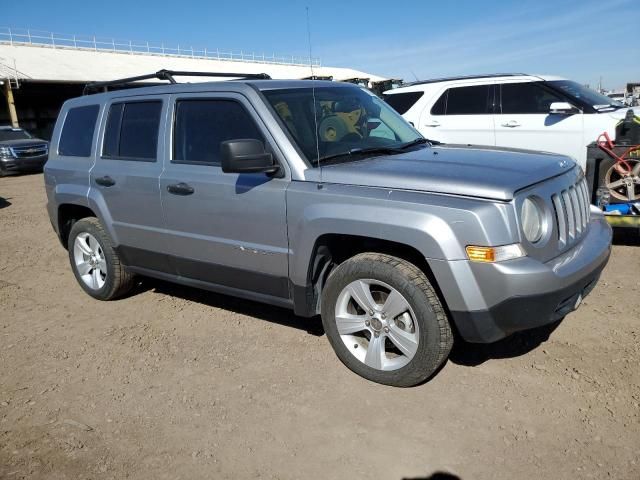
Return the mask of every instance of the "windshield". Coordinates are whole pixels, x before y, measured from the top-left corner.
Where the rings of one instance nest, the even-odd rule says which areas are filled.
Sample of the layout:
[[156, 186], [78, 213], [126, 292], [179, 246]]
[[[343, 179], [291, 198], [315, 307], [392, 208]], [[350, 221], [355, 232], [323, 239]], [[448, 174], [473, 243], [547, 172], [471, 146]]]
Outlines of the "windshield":
[[[383, 101], [365, 89], [357, 87], [322, 87], [313, 89], [304, 88], [265, 90], [264, 94], [277, 113], [311, 166], [317, 167], [319, 163], [327, 163], [330, 158], [332, 163], [361, 159], [363, 155], [381, 153], [396, 153], [391, 150], [414, 145], [410, 142], [422, 141], [423, 137], [398, 114]], [[317, 116], [314, 120], [314, 111]]]
[[576, 82], [567, 80], [548, 81], [547, 83], [561, 90], [570, 96], [579, 99], [597, 109], [608, 108], [612, 109], [625, 107], [623, 104], [607, 96], [603, 95]]
[[0, 129], [0, 141], [15, 140], [24, 139], [28, 139], [32, 138], [26, 131], [18, 128], [12, 128], [10, 129]]

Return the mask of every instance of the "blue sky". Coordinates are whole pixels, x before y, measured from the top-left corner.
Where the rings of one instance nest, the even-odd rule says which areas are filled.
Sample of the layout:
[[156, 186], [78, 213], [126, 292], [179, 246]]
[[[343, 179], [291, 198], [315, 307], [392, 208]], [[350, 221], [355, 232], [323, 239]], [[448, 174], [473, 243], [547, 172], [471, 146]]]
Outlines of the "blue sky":
[[501, 72], [521, 72], [562, 75], [595, 86], [602, 75], [605, 88], [620, 88], [628, 81], [640, 81], [640, 52], [637, 39], [640, 34], [640, 0], [605, 0], [437, 1], [420, 0], [398, 2], [373, 0], [353, 2], [329, 0], [310, 0], [299, 2], [244, 0], [240, 2], [111, 0], [107, 2], [32, 0], [25, 3], [14, 1], [4, 2], [1, 26], [31, 28], [64, 33], [88, 34], [123, 39], [162, 41], [168, 44], [295, 55], [308, 55], [305, 6], [310, 9], [313, 56], [321, 58], [324, 65], [355, 67], [371, 73], [411, 80], [448, 75]]

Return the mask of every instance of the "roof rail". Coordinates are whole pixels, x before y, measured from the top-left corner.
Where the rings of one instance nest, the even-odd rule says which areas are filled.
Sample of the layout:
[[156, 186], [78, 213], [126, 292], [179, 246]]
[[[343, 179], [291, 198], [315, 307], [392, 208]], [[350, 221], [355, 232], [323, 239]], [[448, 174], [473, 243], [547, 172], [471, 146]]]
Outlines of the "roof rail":
[[408, 83], [403, 84], [403, 86], [408, 86], [435, 83], [446, 81], [464, 80], [473, 79], [480, 79], [500, 77], [521, 76], [532, 76], [524, 73], [495, 73], [493, 74], [465, 75], [437, 78], [416, 81]]
[[101, 90], [104, 92], [108, 91], [108, 87], [128, 84], [144, 80], [155, 79], [167, 81], [172, 84], [179, 83], [173, 78], [177, 76], [200, 77], [217, 77], [245, 79], [272, 79], [267, 73], [250, 74], [244, 73], [220, 72], [206, 72], [184, 71], [178, 71], [163, 69], [154, 73], [143, 75], [107, 81], [92, 82], [87, 84], [84, 89], [83, 94], [84, 95]]

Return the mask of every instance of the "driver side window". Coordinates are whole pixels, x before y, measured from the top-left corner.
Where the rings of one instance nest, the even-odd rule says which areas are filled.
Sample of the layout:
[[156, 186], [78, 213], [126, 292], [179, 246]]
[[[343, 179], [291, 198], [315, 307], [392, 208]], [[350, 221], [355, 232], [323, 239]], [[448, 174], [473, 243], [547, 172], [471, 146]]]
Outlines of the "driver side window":
[[173, 153], [172, 163], [183, 163], [220, 165], [220, 145], [223, 141], [237, 139], [256, 139], [264, 142], [264, 138], [251, 116], [241, 104], [235, 100], [215, 99], [185, 99], [176, 101], [174, 132]]
[[501, 85], [502, 114], [548, 114], [552, 102], [562, 102], [567, 100], [556, 94], [532, 82], [520, 83], [505, 84]]

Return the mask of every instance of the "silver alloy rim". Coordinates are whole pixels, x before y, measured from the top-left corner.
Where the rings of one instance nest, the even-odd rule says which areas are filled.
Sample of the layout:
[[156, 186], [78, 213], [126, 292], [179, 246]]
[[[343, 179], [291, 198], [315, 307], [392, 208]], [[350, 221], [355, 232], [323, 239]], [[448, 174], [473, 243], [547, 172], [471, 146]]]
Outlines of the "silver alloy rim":
[[613, 197], [619, 200], [630, 202], [640, 200], [640, 161], [633, 159], [627, 159], [626, 162], [632, 168], [630, 172], [625, 172], [623, 166], [616, 163], [609, 168], [605, 175], [605, 184]]
[[342, 340], [351, 354], [361, 362], [374, 369], [386, 371], [399, 369], [409, 363], [416, 353], [419, 343], [419, 327], [416, 321], [416, 317], [408, 301], [397, 290], [385, 283], [374, 279], [361, 279], [352, 282], [343, 289], [337, 299], [335, 310], [335, 321]]
[[74, 258], [76, 270], [84, 283], [93, 290], [100, 290], [104, 285], [107, 278], [107, 267], [103, 249], [94, 236], [89, 233], [83, 232], [76, 236], [74, 243]]

